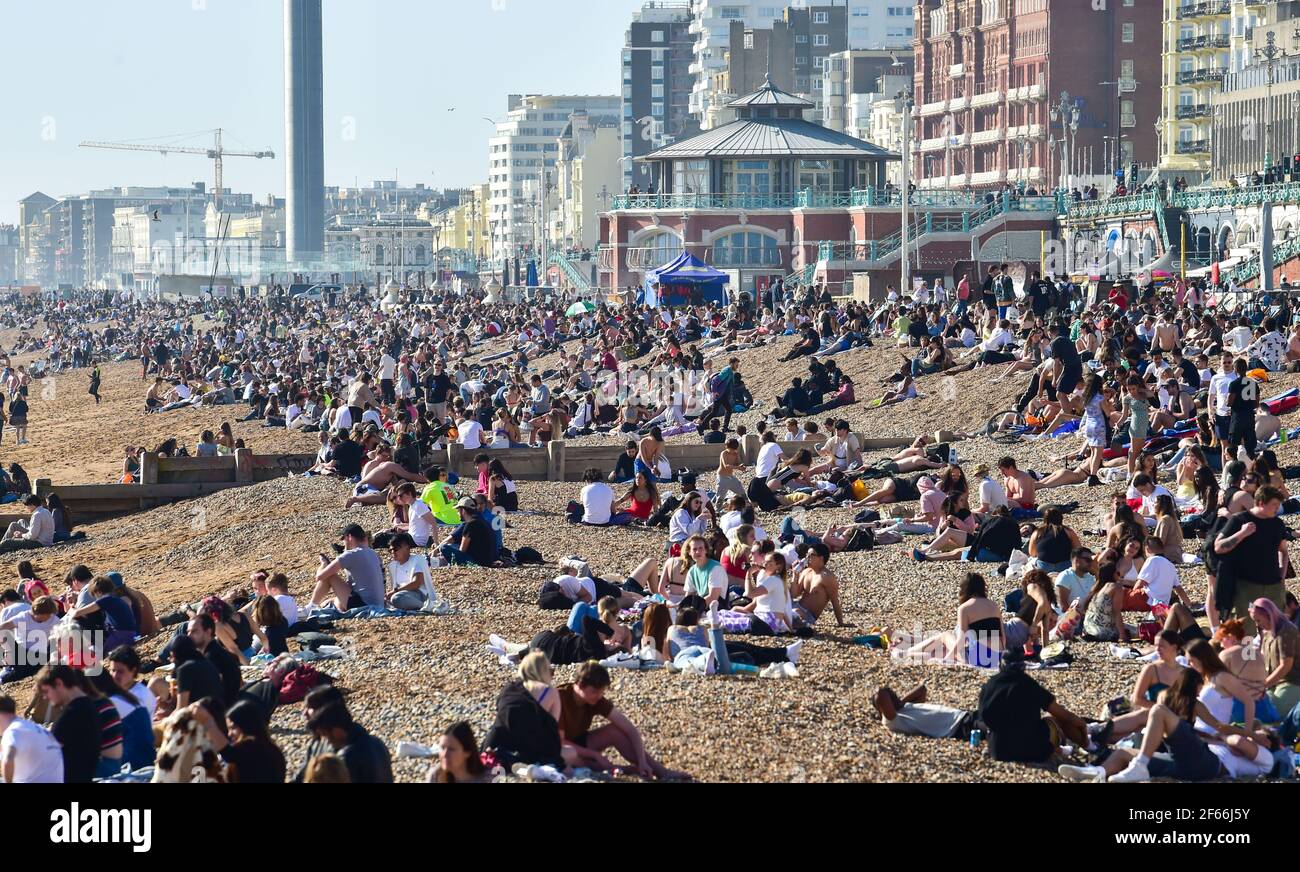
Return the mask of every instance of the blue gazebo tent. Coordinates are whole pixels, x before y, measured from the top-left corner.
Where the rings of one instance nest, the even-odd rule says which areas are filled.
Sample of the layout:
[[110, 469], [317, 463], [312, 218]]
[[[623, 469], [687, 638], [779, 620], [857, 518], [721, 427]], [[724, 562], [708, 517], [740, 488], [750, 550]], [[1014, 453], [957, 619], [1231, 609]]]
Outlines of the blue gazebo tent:
[[644, 290], [646, 304], [655, 307], [662, 305], [668, 306], [687, 305], [694, 299], [726, 305], [726, 296], [724, 287], [729, 281], [729, 276], [684, 251], [680, 256], [668, 264], [646, 274]]

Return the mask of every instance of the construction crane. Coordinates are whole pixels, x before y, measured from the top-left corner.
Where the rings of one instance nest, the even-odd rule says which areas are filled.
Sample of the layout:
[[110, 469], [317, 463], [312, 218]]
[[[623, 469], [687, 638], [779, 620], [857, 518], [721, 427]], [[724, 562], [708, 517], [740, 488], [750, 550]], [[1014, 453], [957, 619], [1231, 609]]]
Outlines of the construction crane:
[[258, 159], [275, 158], [274, 152], [268, 149], [260, 151], [238, 151], [226, 150], [223, 146], [223, 130], [218, 128], [210, 131], [214, 137], [214, 146], [210, 148], [167, 145], [156, 145], [145, 143], [86, 141], [80, 142], [80, 147], [119, 150], [156, 152], [165, 155], [172, 153], [203, 155], [214, 161], [215, 176], [214, 203], [220, 211], [223, 186], [223, 159], [227, 157], [246, 157]]

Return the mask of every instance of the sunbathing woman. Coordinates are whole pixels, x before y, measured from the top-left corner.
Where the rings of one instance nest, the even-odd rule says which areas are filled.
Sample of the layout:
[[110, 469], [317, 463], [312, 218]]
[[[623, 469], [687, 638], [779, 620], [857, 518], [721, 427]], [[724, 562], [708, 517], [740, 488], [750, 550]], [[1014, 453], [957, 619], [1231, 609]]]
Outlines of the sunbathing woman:
[[624, 496], [614, 503], [613, 510], [615, 514], [625, 511], [634, 518], [645, 522], [658, 510], [661, 500], [656, 484], [642, 471], [638, 471], [632, 484]]
[[1001, 608], [987, 596], [987, 585], [982, 575], [973, 572], [967, 574], [960, 586], [956, 628], [905, 648], [908, 634], [901, 634], [892, 654], [893, 658], [914, 663], [936, 662], [959, 663], [986, 668], [995, 668], [1000, 664], [1005, 633]]

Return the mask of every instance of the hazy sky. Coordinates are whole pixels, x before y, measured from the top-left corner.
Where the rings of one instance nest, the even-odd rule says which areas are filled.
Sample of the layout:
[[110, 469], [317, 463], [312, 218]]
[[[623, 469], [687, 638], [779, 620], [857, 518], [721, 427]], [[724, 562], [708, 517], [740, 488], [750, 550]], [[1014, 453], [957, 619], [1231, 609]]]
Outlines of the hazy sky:
[[[225, 161], [225, 186], [258, 197], [284, 193], [282, 1], [271, 0], [0, 0], [0, 223], [17, 220], [17, 200], [38, 189], [54, 197], [112, 185], [187, 185], [196, 179], [212, 183], [212, 162], [205, 157], [81, 149], [81, 140], [142, 140], [221, 127], [227, 131], [226, 147], [276, 151], [276, 160], [232, 158]], [[494, 128], [482, 117], [504, 118], [509, 93], [620, 94], [623, 33], [642, 0], [324, 0], [325, 171], [327, 184], [365, 184], [380, 178], [451, 188], [487, 180], [486, 140]], [[210, 144], [211, 136], [197, 136], [189, 145]]]

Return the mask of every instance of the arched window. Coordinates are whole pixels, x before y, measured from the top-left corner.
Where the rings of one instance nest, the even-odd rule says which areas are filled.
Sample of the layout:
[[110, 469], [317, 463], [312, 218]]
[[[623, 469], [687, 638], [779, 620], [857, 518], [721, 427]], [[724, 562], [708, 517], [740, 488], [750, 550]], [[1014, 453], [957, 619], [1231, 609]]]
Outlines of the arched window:
[[385, 254], [384, 246], [377, 243], [374, 248], [374, 261], [375, 265], [383, 266], [385, 262], [384, 258]]
[[415, 247], [413, 263], [422, 264], [426, 261], [426, 251], [424, 245], [420, 244]]
[[629, 253], [628, 269], [653, 269], [670, 263], [682, 254], [682, 241], [675, 233], [668, 231], [660, 231], [637, 244]]
[[712, 255], [713, 265], [720, 267], [738, 267], [775, 266], [780, 264], [780, 256], [775, 238], [756, 232], [738, 232], [720, 238], [713, 244]]

